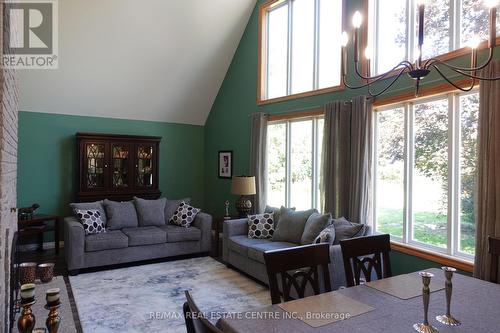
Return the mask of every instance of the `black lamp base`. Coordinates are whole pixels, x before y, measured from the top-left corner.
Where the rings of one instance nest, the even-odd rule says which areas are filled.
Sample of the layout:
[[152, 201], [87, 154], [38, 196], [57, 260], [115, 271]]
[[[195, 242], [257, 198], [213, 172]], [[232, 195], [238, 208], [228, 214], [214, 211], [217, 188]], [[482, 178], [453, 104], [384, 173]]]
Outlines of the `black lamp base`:
[[240, 218], [244, 218], [248, 216], [251, 212], [252, 204], [250, 200], [246, 198], [242, 195], [235, 203], [235, 207], [237, 211]]

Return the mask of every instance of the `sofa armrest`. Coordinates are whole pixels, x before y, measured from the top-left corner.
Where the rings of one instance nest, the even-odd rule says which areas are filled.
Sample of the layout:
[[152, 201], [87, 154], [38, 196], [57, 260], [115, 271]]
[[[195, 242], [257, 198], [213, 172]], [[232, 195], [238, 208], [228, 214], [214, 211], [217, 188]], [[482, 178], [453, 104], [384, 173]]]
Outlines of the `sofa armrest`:
[[200, 212], [196, 216], [193, 222], [193, 226], [201, 230], [201, 244], [200, 244], [202, 252], [208, 252], [211, 250], [212, 230], [212, 216], [206, 213]]
[[223, 221], [223, 243], [222, 247], [223, 261], [228, 262], [228, 241], [229, 237], [240, 235], [248, 235], [248, 221], [245, 217], [241, 219], [237, 219], [227, 220]]
[[84, 262], [85, 232], [82, 224], [74, 217], [65, 217], [64, 220], [64, 249], [66, 261], [69, 270], [76, 270], [84, 267]]

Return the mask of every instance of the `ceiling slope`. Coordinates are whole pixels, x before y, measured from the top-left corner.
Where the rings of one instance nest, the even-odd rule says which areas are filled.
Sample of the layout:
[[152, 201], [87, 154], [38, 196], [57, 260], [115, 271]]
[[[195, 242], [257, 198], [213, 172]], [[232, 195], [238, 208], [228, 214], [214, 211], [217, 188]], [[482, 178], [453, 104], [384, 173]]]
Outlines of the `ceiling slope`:
[[203, 125], [208, 115], [255, 4], [254, 0], [65, 0], [59, 2], [59, 70], [19, 70], [21, 93], [20, 111], [28, 111], [156, 121]]

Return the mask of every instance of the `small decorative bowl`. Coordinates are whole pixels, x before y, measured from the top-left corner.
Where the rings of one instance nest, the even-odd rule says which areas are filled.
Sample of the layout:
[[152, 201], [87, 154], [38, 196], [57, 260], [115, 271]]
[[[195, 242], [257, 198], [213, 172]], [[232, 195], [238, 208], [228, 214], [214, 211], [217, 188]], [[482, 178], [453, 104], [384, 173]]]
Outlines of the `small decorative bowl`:
[[38, 265], [38, 275], [42, 283], [46, 283], [50, 282], [53, 279], [54, 273], [53, 271], [55, 263], [44, 263]]
[[30, 283], [34, 283], [36, 278], [36, 272], [37, 264], [34, 262], [27, 262], [19, 264], [19, 268], [20, 280], [21, 285]]

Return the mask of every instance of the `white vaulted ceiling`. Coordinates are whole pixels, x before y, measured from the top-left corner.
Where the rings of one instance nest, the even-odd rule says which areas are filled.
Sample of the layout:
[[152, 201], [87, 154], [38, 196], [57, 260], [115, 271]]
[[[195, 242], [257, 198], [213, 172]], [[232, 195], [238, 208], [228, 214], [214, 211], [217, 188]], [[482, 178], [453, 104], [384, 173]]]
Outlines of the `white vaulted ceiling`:
[[207, 117], [255, 4], [255, 0], [59, 0], [59, 70], [19, 70], [21, 97], [20, 111], [29, 111], [170, 122], [203, 125]]

